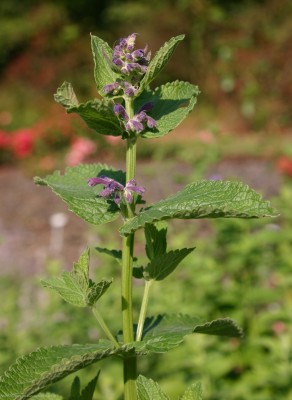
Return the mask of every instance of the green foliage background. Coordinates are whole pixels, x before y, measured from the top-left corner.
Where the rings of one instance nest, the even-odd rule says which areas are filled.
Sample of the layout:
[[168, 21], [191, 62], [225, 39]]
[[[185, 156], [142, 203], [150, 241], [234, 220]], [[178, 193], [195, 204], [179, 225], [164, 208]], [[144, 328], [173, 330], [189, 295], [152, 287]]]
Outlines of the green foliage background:
[[[149, 43], [154, 53], [169, 36], [185, 33], [187, 38], [178, 50], [174, 60], [161, 76], [161, 83], [174, 79], [184, 79], [200, 86], [202, 92], [196, 123], [208, 129], [220, 128], [220, 115], [224, 115], [226, 125], [236, 131], [266, 131], [261, 150], [266, 150], [267, 141], [289, 128], [291, 121], [290, 101], [292, 88], [290, 68], [292, 55], [291, 2], [271, 0], [245, 1], [200, 0], [96, 1], [74, 1], [2, 0], [0, 7], [0, 100], [2, 108], [12, 113], [12, 121], [4, 128], [10, 130], [31, 124], [48, 114], [55, 89], [65, 79], [71, 81], [84, 99], [94, 96], [89, 36], [90, 31], [111, 43], [133, 31], [138, 31], [141, 45]], [[191, 224], [176, 222], [169, 227], [173, 247], [197, 246], [193, 256], [182, 264], [178, 272], [161, 284], [154, 285], [148, 314], [161, 313], [170, 310], [212, 319], [228, 315], [245, 329], [245, 337], [242, 341], [199, 336], [187, 339], [184, 346], [162, 356], [155, 356], [141, 361], [141, 372], [160, 382], [163, 390], [175, 399], [186, 385], [198, 380], [202, 381], [205, 400], [292, 400], [291, 368], [292, 350], [291, 312], [292, 306], [291, 250], [292, 240], [290, 203], [292, 194], [291, 180], [283, 182], [274, 205], [282, 213], [280, 218], [269, 222], [230, 220]], [[38, 347], [57, 343], [94, 342], [98, 337], [98, 329], [86, 311], [73, 309], [40, 286], [39, 279], [54, 276], [65, 267], [56, 260], [50, 260], [42, 276], [31, 281], [1, 276], [0, 289], [3, 299], [0, 311], [0, 358], [1, 372], [18, 357]], [[118, 399], [122, 389], [120, 380], [121, 364], [104, 361], [95, 399]], [[196, 148], [195, 174], [199, 177], [209, 164], [234, 150], [221, 144], [218, 148]], [[145, 156], [160, 160], [166, 155], [193, 162], [193, 153], [180, 146], [141, 150]], [[108, 319], [113, 330], [119, 329], [119, 294], [113, 286], [102, 300], [103, 309], [111, 309]], [[104, 267], [93, 272], [101, 280], [104, 275], [119, 278], [119, 267], [109, 257], [98, 255]], [[104, 246], [115, 248], [120, 239], [112, 235], [112, 225], [97, 232]], [[72, 378], [52, 388], [67, 396]], [[94, 368], [82, 374], [87, 382], [96, 372]], [[139, 306], [140, 288], [138, 282], [135, 288], [135, 302]], [[291, 146], [285, 146], [284, 151], [291, 154]]]

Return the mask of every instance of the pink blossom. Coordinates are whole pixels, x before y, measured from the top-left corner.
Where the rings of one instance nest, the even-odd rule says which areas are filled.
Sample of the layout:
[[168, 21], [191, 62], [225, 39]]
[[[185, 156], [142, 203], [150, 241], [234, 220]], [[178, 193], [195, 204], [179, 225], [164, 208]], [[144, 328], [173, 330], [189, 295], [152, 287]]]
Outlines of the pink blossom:
[[66, 162], [70, 165], [76, 165], [83, 161], [88, 156], [94, 153], [96, 149], [96, 144], [92, 141], [88, 139], [84, 138], [79, 138], [75, 139], [66, 157]]

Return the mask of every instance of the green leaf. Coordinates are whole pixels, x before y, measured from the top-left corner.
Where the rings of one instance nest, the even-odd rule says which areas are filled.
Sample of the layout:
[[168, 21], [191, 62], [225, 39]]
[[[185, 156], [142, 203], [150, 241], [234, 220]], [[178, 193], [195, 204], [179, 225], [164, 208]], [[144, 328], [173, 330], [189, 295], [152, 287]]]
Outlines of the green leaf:
[[97, 374], [88, 384], [82, 391], [81, 393], [80, 400], [92, 400], [93, 398], [94, 393], [96, 385], [99, 376], [100, 370]]
[[169, 316], [166, 315], [153, 318], [149, 318], [145, 321], [143, 341], [130, 343], [117, 348], [108, 340], [101, 340], [96, 344], [53, 346], [46, 348], [41, 348], [29, 354], [18, 359], [0, 378], [0, 398], [4, 398], [7, 400], [25, 400], [45, 389], [48, 385], [52, 384], [77, 371], [101, 360], [112, 356], [119, 357], [132, 357], [134, 354], [139, 355], [155, 353], [163, 353], [178, 346], [183, 340], [184, 336], [193, 333], [203, 333], [213, 335], [218, 335], [239, 337], [242, 333], [232, 320], [228, 319], [220, 319], [201, 324], [197, 318], [193, 318], [185, 315]]
[[70, 395], [69, 400], [79, 400], [80, 398], [80, 392], [81, 388], [80, 379], [78, 376], [76, 376], [73, 381], [71, 387]]
[[83, 103], [79, 103], [73, 89], [71, 84], [67, 82], [64, 82], [61, 87], [57, 89], [57, 92], [54, 97], [56, 102], [64, 106], [68, 114], [69, 113], [75, 113], [79, 115], [91, 129], [95, 130], [98, 134], [117, 136], [121, 135], [124, 131], [121, 126], [113, 110], [114, 104], [113, 100], [105, 99], [100, 100], [96, 99]]
[[93, 55], [94, 63], [94, 75], [97, 88], [100, 95], [104, 96], [103, 89], [105, 85], [115, 82], [121, 75], [117, 74], [111, 69], [110, 64], [112, 57], [112, 50], [108, 44], [104, 41], [98, 37], [91, 35], [91, 46]]
[[186, 82], [175, 81], [164, 85], [157, 88], [152, 92], [146, 90], [135, 100], [135, 112], [137, 112], [143, 104], [150, 102], [154, 104], [153, 108], [149, 114], [157, 121], [157, 125], [156, 129], [147, 129], [140, 134], [144, 138], [157, 138], [163, 136], [178, 126], [188, 115], [192, 110], [196, 103], [199, 92], [198, 87]]
[[43, 286], [51, 289], [57, 292], [63, 299], [69, 303], [79, 307], [93, 306], [97, 301], [106, 291], [113, 281], [103, 280], [97, 283], [93, 282], [89, 277], [89, 249], [87, 248], [82, 254], [77, 264], [74, 262], [73, 271], [69, 272], [64, 272], [58, 277], [41, 281]]
[[54, 346], [46, 348], [41, 348], [25, 356], [18, 359], [0, 378], [0, 398], [7, 400], [25, 400], [38, 393], [49, 385], [60, 380], [74, 372], [108, 357], [121, 352], [119, 349], [115, 349], [110, 341], [102, 340], [98, 344]]
[[144, 230], [146, 242], [145, 250], [146, 250], [147, 257], [151, 260], [156, 256], [162, 255], [166, 252], [167, 244], [166, 236], [167, 234], [167, 227], [165, 223], [161, 222], [156, 224], [146, 224]]
[[57, 394], [48, 392], [44, 392], [34, 396], [32, 396], [33, 400], [63, 400], [63, 397]]
[[172, 273], [182, 260], [196, 248], [184, 248], [182, 249], [168, 252], [154, 257], [144, 270], [144, 274], [145, 279], [150, 280], [152, 279], [157, 281], [165, 279], [170, 273]]
[[134, 232], [148, 223], [175, 218], [182, 219], [223, 218], [249, 218], [270, 217], [278, 215], [277, 211], [270, 207], [269, 201], [264, 201], [260, 195], [246, 185], [239, 182], [221, 181], [213, 181], [203, 180], [188, 185], [181, 191], [163, 200], [144, 209], [136, 216], [124, 224], [120, 231], [121, 235], [127, 235]]
[[195, 383], [188, 388], [180, 399], [181, 400], [203, 400], [202, 393], [201, 383]]
[[138, 400], [169, 400], [169, 397], [164, 394], [164, 393], [157, 383], [151, 379], [147, 379], [147, 378], [141, 375], [139, 375], [136, 381], [136, 386], [137, 390]]
[[57, 195], [61, 197], [68, 206], [69, 210], [88, 222], [97, 225], [115, 220], [120, 214], [119, 208], [113, 201], [104, 199], [98, 195], [103, 188], [101, 184], [94, 187], [89, 187], [86, 181], [90, 178], [98, 176], [105, 175], [118, 181], [125, 185], [125, 174], [121, 171], [114, 170], [103, 164], [88, 164], [86, 165], [79, 165], [75, 167], [67, 168], [63, 176], [58, 170], [45, 178], [35, 177], [35, 184], [49, 186]]
[[67, 109], [72, 108], [70, 107], [78, 106], [79, 104], [77, 97], [75, 93], [71, 84], [71, 83], [65, 81], [61, 86], [61, 87], [57, 89], [57, 93], [54, 96], [55, 101], [58, 103], [62, 105]]
[[94, 248], [100, 253], [108, 255], [112, 257], [118, 261], [120, 263], [122, 259], [122, 251], [120, 250], [111, 250], [106, 248], [96, 247]]
[[172, 38], [168, 41], [160, 48], [151, 61], [147, 69], [147, 71], [140, 83], [139, 93], [141, 93], [150, 83], [161, 71], [167, 63], [171, 57], [175, 49], [181, 40], [182, 41], [186, 35], [180, 35]]

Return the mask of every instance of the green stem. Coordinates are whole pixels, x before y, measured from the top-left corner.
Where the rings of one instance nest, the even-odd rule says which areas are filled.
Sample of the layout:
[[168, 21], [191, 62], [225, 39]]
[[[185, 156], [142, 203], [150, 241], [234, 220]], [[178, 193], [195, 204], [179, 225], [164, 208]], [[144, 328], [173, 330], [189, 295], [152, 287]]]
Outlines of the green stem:
[[[122, 287], [121, 291], [122, 299], [123, 338], [125, 343], [134, 342], [133, 323], [133, 312], [132, 289], [133, 258], [134, 240], [134, 233], [128, 236], [123, 238], [122, 249]], [[136, 357], [124, 358], [124, 400], [135, 400], [137, 399], [135, 382], [137, 377], [137, 361]], [[136, 137], [132, 137], [127, 140], [126, 165], [126, 182], [135, 178], [136, 164]], [[126, 98], [125, 101], [126, 111], [130, 118], [134, 116], [133, 99]], [[135, 207], [134, 205], [127, 208], [127, 213], [126, 218], [133, 218], [135, 214]]]
[[91, 307], [92, 311], [96, 319], [101, 327], [103, 331], [110, 341], [114, 342], [113, 343], [116, 347], [120, 347], [120, 345], [112, 334], [102, 316], [98, 309], [95, 307]]
[[148, 303], [150, 287], [152, 286], [153, 280], [149, 280], [151, 281], [145, 281], [144, 293], [143, 296], [140, 313], [138, 323], [136, 337], [136, 341], [141, 341], [142, 337], [143, 330], [146, 314], [147, 307]]

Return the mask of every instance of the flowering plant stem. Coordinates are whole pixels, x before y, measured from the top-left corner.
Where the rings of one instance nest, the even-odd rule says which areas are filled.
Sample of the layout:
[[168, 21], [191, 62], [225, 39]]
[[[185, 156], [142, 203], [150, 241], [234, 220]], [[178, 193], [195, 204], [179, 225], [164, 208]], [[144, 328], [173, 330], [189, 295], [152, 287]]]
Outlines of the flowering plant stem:
[[[130, 234], [129, 236], [123, 238], [122, 249], [122, 280], [121, 284], [122, 308], [123, 332], [124, 343], [134, 342], [133, 321], [132, 290], [133, 260], [134, 238], [134, 234]], [[134, 400], [137, 398], [136, 393], [137, 363], [137, 357], [124, 358], [124, 396], [125, 400]], [[136, 164], [136, 138], [131, 138], [127, 140], [126, 165], [126, 180], [127, 182], [135, 178]], [[127, 98], [125, 100], [126, 110], [130, 118], [134, 115], [133, 102]], [[127, 219], [133, 218], [135, 211], [130, 204], [127, 208]]]

